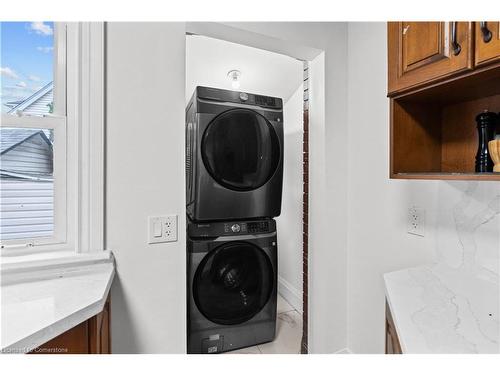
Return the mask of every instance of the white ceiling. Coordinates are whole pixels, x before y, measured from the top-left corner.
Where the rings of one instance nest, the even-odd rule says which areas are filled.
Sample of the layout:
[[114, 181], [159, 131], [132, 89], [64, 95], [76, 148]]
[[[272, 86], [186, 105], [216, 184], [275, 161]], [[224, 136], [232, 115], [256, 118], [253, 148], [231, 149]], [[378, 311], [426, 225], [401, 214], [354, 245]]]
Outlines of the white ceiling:
[[231, 83], [226, 74], [231, 70], [240, 70], [242, 74], [240, 79], [241, 85], [239, 91], [242, 91], [269, 96], [280, 97], [286, 102], [302, 83], [303, 77], [303, 67], [302, 62], [291, 57], [229, 42], [197, 35], [188, 35], [186, 39], [186, 103], [188, 102], [196, 86], [206, 86], [232, 90]]

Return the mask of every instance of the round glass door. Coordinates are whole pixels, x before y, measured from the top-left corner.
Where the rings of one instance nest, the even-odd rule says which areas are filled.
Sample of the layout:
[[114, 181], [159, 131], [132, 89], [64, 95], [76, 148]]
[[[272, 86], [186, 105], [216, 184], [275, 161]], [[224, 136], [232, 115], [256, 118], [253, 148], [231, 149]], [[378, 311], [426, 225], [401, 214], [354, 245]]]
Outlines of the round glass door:
[[278, 138], [274, 129], [267, 119], [252, 110], [244, 109], [234, 109], [225, 112], [216, 117], [208, 126], [203, 136], [201, 153], [205, 166], [212, 177], [221, 185], [234, 190], [247, 191], [256, 189], [262, 186], [272, 177], [280, 161], [280, 147]]
[[195, 274], [193, 285], [193, 294], [195, 302], [199, 310], [206, 318], [215, 323], [228, 325], [239, 324], [249, 320], [262, 310], [270, 298], [273, 287], [274, 274], [272, 266], [266, 254], [257, 246], [244, 242], [233, 242], [219, 247], [210, 252], [201, 262]]

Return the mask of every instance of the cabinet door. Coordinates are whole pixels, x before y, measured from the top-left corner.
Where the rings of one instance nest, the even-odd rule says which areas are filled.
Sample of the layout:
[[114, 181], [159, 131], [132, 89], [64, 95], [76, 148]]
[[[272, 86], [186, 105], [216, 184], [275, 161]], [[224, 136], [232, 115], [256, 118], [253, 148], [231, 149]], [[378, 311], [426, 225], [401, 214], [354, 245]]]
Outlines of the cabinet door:
[[[471, 35], [472, 27], [470, 22], [388, 22], [388, 92], [392, 94], [435, 81], [472, 68], [471, 52], [472, 40]], [[459, 48], [455, 48], [458, 43]]]
[[110, 319], [110, 301], [109, 296], [102, 312], [63, 333], [55, 338], [43, 344], [39, 347], [30, 352], [30, 354], [111, 354]]
[[475, 65], [479, 66], [493, 62], [500, 62], [500, 22], [475, 22]]
[[89, 321], [89, 354], [111, 354], [110, 337], [110, 302], [109, 297], [106, 303], [102, 312], [93, 317]]
[[89, 354], [89, 326], [88, 321], [84, 321], [84, 322], [72, 328], [30, 352], [30, 354]]
[[390, 309], [386, 301], [386, 337], [385, 354], [402, 354], [401, 346], [399, 341], [390, 310]]

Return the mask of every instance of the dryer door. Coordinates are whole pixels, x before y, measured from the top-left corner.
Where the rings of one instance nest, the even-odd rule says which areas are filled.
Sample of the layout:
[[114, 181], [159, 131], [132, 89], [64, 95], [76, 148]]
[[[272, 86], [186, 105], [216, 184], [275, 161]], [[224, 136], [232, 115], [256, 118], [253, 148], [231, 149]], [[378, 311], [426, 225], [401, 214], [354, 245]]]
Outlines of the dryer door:
[[213, 179], [226, 188], [239, 191], [248, 191], [256, 189], [265, 184], [274, 174], [279, 164], [280, 158], [280, 146], [278, 137], [273, 127], [265, 117], [254, 111], [247, 109], [231, 109], [215, 117], [205, 130], [202, 141], [201, 150], [204, 164]]
[[274, 273], [270, 260], [263, 250], [252, 244], [245, 242], [231, 242], [220, 246], [207, 254], [198, 267], [193, 282], [193, 296], [196, 304], [201, 313], [209, 320], [218, 324], [232, 325], [242, 323], [249, 320], [262, 310], [269, 300], [273, 289]]

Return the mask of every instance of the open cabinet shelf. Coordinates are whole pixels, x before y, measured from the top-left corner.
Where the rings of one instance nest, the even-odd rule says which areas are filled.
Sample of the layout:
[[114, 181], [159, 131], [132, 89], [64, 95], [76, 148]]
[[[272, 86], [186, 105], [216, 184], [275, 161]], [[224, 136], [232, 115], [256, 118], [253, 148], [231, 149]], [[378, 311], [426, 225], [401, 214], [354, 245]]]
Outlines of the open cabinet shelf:
[[441, 172], [437, 173], [399, 173], [392, 175], [392, 178], [397, 179], [414, 179], [437, 180], [468, 180], [491, 181], [500, 181], [500, 173], [446, 173]]
[[477, 180], [500, 181], [500, 173], [475, 173], [475, 157], [478, 146], [478, 137], [475, 118], [482, 111], [500, 112], [500, 69], [492, 69], [465, 77], [438, 84], [407, 94], [390, 98], [391, 126], [391, 178], [400, 179]]

